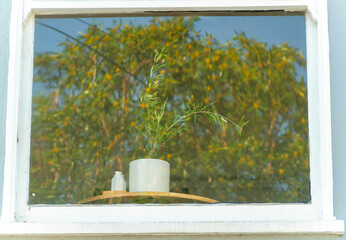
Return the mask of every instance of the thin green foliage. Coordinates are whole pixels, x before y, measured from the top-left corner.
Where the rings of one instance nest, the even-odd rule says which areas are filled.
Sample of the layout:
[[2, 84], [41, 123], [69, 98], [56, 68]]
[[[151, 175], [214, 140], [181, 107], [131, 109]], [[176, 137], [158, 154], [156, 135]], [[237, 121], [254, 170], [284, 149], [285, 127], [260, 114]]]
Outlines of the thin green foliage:
[[193, 120], [196, 125], [198, 117], [203, 116], [207, 118], [212, 123], [217, 125], [224, 126], [228, 129], [235, 126], [240, 136], [243, 128], [248, 122], [243, 123], [243, 116], [238, 124], [236, 123], [229, 118], [218, 113], [215, 108], [213, 103], [208, 104], [194, 103], [185, 103], [185, 105], [180, 108], [180, 112], [177, 112], [174, 108], [174, 118], [168, 123], [163, 124], [162, 121], [167, 109], [167, 99], [163, 100], [159, 97], [160, 85], [162, 78], [161, 69], [166, 66], [165, 59], [167, 56], [163, 47], [163, 49], [155, 54], [154, 63], [150, 71], [150, 77], [147, 85], [140, 98], [141, 104], [146, 107], [143, 113], [143, 119], [145, 123], [145, 131], [144, 136], [147, 141], [147, 143], [145, 147], [147, 158], [151, 158], [156, 153], [161, 150], [177, 135], [182, 132], [188, 121]]

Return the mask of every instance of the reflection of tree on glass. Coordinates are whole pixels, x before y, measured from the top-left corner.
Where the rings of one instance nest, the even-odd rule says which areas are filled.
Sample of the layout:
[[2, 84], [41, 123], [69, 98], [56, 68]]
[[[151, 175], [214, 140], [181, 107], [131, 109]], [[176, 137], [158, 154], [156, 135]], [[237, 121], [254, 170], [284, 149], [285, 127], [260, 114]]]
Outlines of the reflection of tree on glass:
[[162, 98], [168, 98], [167, 113], [189, 101], [207, 103], [214, 102], [217, 109], [226, 116], [231, 112], [233, 119], [240, 119], [244, 113], [250, 121], [242, 137], [223, 128], [210, 127], [208, 120], [200, 119], [196, 126], [192, 121], [182, 137], [173, 140], [160, 157], [171, 161], [171, 191], [200, 195], [226, 202], [293, 202], [310, 200], [309, 183], [307, 112], [306, 84], [303, 79], [297, 79], [296, 66], [304, 66], [305, 60], [297, 50], [287, 45], [268, 46], [239, 34], [225, 44], [220, 44], [212, 35], [200, 33], [193, 28], [198, 18], [173, 17], [153, 20], [147, 25], [117, 24], [104, 32], [92, 25], [85, 34], [77, 38], [116, 62], [120, 68], [80, 43], [73, 41], [62, 42], [64, 48], [61, 53], [49, 53], [37, 55], [35, 59], [36, 70], [35, 81], [44, 84], [48, 90], [43, 94], [34, 96], [31, 151], [31, 169], [30, 192], [35, 193], [37, 197], [29, 199], [31, 203], [59, 203], [74, 202], [110, 189], [110, 180], [114, 169], [123, 171], [127, 175], [128, 163], [144, 153], [143, 135], [137, 133], [144, 127], [138, 112], [144, 107], [138, 99], [152, 63], [153, 51], [165, 45], [167, 52], [167, 67], [161, 72], [163, 79]]
[[155, 54], [153, 65], [150, 70], [150, 76], [140, 97], [140, 103], [143, 109], [140, 115], [142, 116], [143, 126], [140, 130], [145, 133], [143, 135], [146, 141], [145, 146], [145, 155], [148, 159], [159, 153], [173, 139], [185, 129], [187, 122], [193, 120], [195, 124], [201, 116], [206, 117], [209, 121], [211, 123], [225, 127], [227, 129], [232, 126], [237, 129], [238, 132], [241, 136], [242, 128], [249, 122], [242, 123], [243, 117], [238, 124], [227, 117], [219, 114], [215, 108], [213, 103], [205, 103], [207, 104], [188, 102], [183, 104], [180, 108], [180, 110], [173, 109], [168, 114], [171, 117], [167, 119], [167, 100], [163, 100], [160, 96], [161, 85], [163, 80], [161, 75], [165, 65], [165, 60], [166, 56], [164, 48]]

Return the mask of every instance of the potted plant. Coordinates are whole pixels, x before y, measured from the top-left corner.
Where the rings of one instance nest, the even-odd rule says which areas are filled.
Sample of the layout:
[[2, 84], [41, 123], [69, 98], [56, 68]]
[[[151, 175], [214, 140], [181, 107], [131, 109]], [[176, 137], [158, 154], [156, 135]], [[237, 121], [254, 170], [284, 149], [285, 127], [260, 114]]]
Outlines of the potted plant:
[[242, 123], [243, 117], [238, 124], [227, 117], [220, 115], [216, 110], [213, 104], [185, 103], [185, 106], [180, 109], [180, 113], [175, 111], [175, 115], [171, 122], [163, 124], [163, 118], [165, 115], [167, 107], [167, 100], [162, 100], [159, 95], [160, 85], [162, 77], [160, 71], [165, 65], [165, 59], [166, 55], [164, 49], [156, 53], [154, 59], [154, 63], [150, 71], [150, 77], [147, 85], [140, 97], [140, 102], [143, 107], [142, 118], [145, 127], [144, 136], [147, 142], [145, 149], [147, 158], [135, 160], [130, 163], [129, 192], [145, 191], [164, 192], [169, 192], [169, 174], [170, 164], [166, 161], [152, 158], [153, 155], [164, 148], [167, 144], [183, 130], [187, 122], [192, 120], [196, 123], [197, 118], [204, 116], [213, 123], [219, 125], [225, 125], [227, 128], [233, 126], [237, 129], [240, 135], [243, 127], [248, 122]]

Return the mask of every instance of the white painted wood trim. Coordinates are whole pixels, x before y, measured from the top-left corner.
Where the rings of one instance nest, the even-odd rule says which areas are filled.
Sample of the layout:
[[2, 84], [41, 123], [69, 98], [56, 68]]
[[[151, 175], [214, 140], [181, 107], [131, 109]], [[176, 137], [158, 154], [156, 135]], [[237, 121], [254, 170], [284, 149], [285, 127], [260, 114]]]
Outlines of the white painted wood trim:
[[18, 107], [18, 103], [21, 67], [21, 59], [22, 53], [21, 49], [22, 43], [22, 8], [23, 4], [22, 0], [15, 0], [17, 1], [12, 1], [10, 25], [9, 44], [10, 47], [9, 52], [8, 79], [7, 102], [6, 125], [5, 151], [4, 174], [4, 178], [2, 198], [2, 209], [1, 222], [9, 222], [14, 221], [16, 197], [15, 199], [16, 188], [17, 146], [17, 129]]
[[19, 112], [18, 125], [17, 158], [18, 160], [16, 185], [17, 189], [16, 194], [16, 219], [20, 219], [19, 213], [22, 213], [26, 211], [29, 197], [29, 188], [30, 150], [31, 118], [32, 94], [33, 75], [34, 43], [34, 30], [35, 20], [33, 14], [26, 21], [23, 34], [24, 35], [22, 51], [22, 56], [23, 60], [21, 76], [21, 84], [19, 92]]
[[[0, 234], [39, 234], [55, 235], [84, 234], [108, 235], [137, 233], [164, 234], [174, 233], [189, 234], [219, 233], [235, 234], [342, 234], [343, 230], [343, 221], [333, 221], [332, 204], [330, 121], [329, 70], [323, 64], [329, 64], [326, 50], [319, 47], [328, 48], [326, 25], [318, 24], [324, 17], [309, 8], [316, 0], [257, 0], [171, 1], [44, 1], [25, 0], [24, 18], [23, 22], [24, 34], [23, 57], [20, 56], [21, 41], [17, 39], [18, 33], [13, 35], [19, 42], [11, 46], [15, 59], [10, 65], [12, 70], [21, 68], [21, 59], [23, 58], [22, 76], [20, 78], [18, 71], [9, 77], [9, 92], [16, 94], [9, 96], [8, 119], [9, 134], [19, 132], [19, 144], [10, 137], [6, 147], [9, 152], [6, 159], [8, 165], [6, 188], [7, 193], [4, 208], [3, 221], [14, 221], [13, 216], [16, 210], [16, 220], [23, 222], [27, 221], [35, 223], [10, 224], [0, 229]], [[29, 172], [31, 101], [33, 32], [34, 20], [35, 15], [98, 14], [137, 13], [154, 10], [157, 11], [262, 10], [306, 11], [307, 15], [307, 23], [309, 94], [309, 128], [314, 150], [311, 159], [312, 204], [240, 204], [153, 206], [116, 205], [112, 206], [92, 205], [27, 206], [29, 188]], [[15, 26], [18, 32], [23, 30], [18, 21]], [[158, 229], [158, 222], [164, 222]], [[16, 159], [18, 159], [18, 170], [16, 166]], [[14, 198], [16, 188], [18, 194]], [[10, 201], [16, 200], [17, 205]], [[312, 18], [309, 13], [315, 13]], [[43, 221], [47, 224], [38, 224]], [[20, 3], [14, 0], [14, 4]]]
[[333, 219], [333, 179], [332, 156], [331, 109], [330, 84], [330, 71], [329, 52], [328, 17], [327, 0], [314, 0], [316, 1], [318, 21], [317, 29], [318, 49], [318, 75], [320, 99], [319, 106], [319, 117], [321, 120], [320, 131], [320, 142], [321, 152], [319, 165], [320, 165], [321, 197], [321, 206], [324, 221]]
[[0, 230], [0, 236], [76, 236], [80, 237], [87, 236], [107, 236], [126, 235], [130, 236], [137, 235], [158, 235], [162, 236], [177, 235], [217, 236], [224, 235], [342, 235], [344, 231], [344, 226], [343, 221], [312, 221], [290, 222], [234, 222], [230, 223], [218, 222], [205, 222], [191, 223], [187, 224], [183, 222], [162, 222], [140, 223], [95, 223], [91, 224], [87, 223], [63, 224], [31, 223], [16, 223], [2, 224]]
[[173, 205], [143, 204], [139, 205], [123, 204], [113, 205], [49, 205], [29, 206], [25, 212], [24, 211], [18, 221], [31, 222], [64, 223], [89, 222], [91, 223], [124, 222], [130, 223], [135, 222], [155, 222], [159, 221], [172, 222], [178, 221], [181, 222], [200, 222], [198, 221], [219, 222], [256, 221], [305, 221], [320, 220], [319, 210], [316, 206], [309, 204], [177, 204]]
[[39, 15], [55, 15], [78, 14], [105, 14], [128, 13], [137, 13], [157, 11], [256, 11], [273, 10], [296, 11], [306, 11], [308, 4], [308, 0], [216, 0], [212, 1], [206, 0], [195, 1], [191, 0], [171, 1], [135, 1], [131, 0], [127, 1], [118, 0], [114, 1], [102, 1], [92, 0], [90, 1], [84, 1], [81, 5], [81, 1], [32, 1], [32, 13]]
[[24, 1], [23, 4], [23, 26], [26, 25], [26, 24], [28, 20], [32, 15], [32, 0], [21, 0]]
[[[311, 11], [306, 14], [307, 24], [307, 46], [308, 88], [309, 116], [310, 162], [310, 171], [312, 203], [320, 206], [322, 219], [327, 220], [333, 219], [333, 188], [332, 165], [331, 121], [330, 94], [329, 52], [327, 0], [310, 0]], [[312, 12], [315, 16], [310, 16]]]
[[311, 203], [317, 206], [318, 212], [319, 217], [322, 218], [322, 214], [321, 193], [322, 195], [321, 187], [320, 164], [321, 160], [320, 131], [321, 121], [319, 115], [320, 108], [319, 107], [320, 98], [318, 80], [318, 72], [316, 69], [318, 65], [318, 58], [319, 54], [317, 42], [317, 24], [311, 16], [310, 13], [306, 13], [306, 24], [307, 68], [307, 75], [308, 79], [307, 83], [308, 91], [308, 109], [309, 129], [310, 169], [310, 185]]

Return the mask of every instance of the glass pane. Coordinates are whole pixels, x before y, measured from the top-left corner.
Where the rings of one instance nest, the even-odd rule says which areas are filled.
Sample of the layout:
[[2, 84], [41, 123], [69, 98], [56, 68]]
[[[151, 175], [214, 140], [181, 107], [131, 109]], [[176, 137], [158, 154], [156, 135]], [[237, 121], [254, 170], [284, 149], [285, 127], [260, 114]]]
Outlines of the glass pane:
[[[74, 203], [111, 190], [111, 181], [115, 171], [121, 171], [127, 183], [126, 191], [134, 191], [135, 180], [140, 184], [147, 180], [129, 179], [129, 165], [132, 160], [148, 157], [148, 152], [154, 149], [151, 158], [164, 159], [170, 163], [169, 187], [167, 191], [210, 198], [222, 202], [310, 202], [309, 175], [309, 160], [305, 30], [305, 16], [163, 16], [157, 17], [136, 17], [37, 19], [35, 38], [35, 61], [33, 95], [31, 141], [30, 204], [53, 203]], [[146, 203], [197, 202], [193, 200], [152, 196], [144, 194], [138, 197], [118, 198], [106, 202], [121, 203], [125, 202]], [[160, 52], [164, 47], [166, 56], [157, 64], [165, 64], [154, 73], [152, 77], [160, 76], [158, 88], [149, 87], [150, 70], [154, 63], [155, 52]], [[142, 164], [138, 172], [132, 171], [135, 179], [140, 175], [159, 176]], [[235, 125], [227, 127], [228, 118], [240, 125], [248, 121], [240, 136]], [[159, 103], [152, 107], [142, 96], [158, 98]], [[165, 110], [159, 124], [156, 115]], [[157, 191], [152, 189], [138, 189], [138, 191]], [[164, 181], [155, 179], [156, 184]]]

